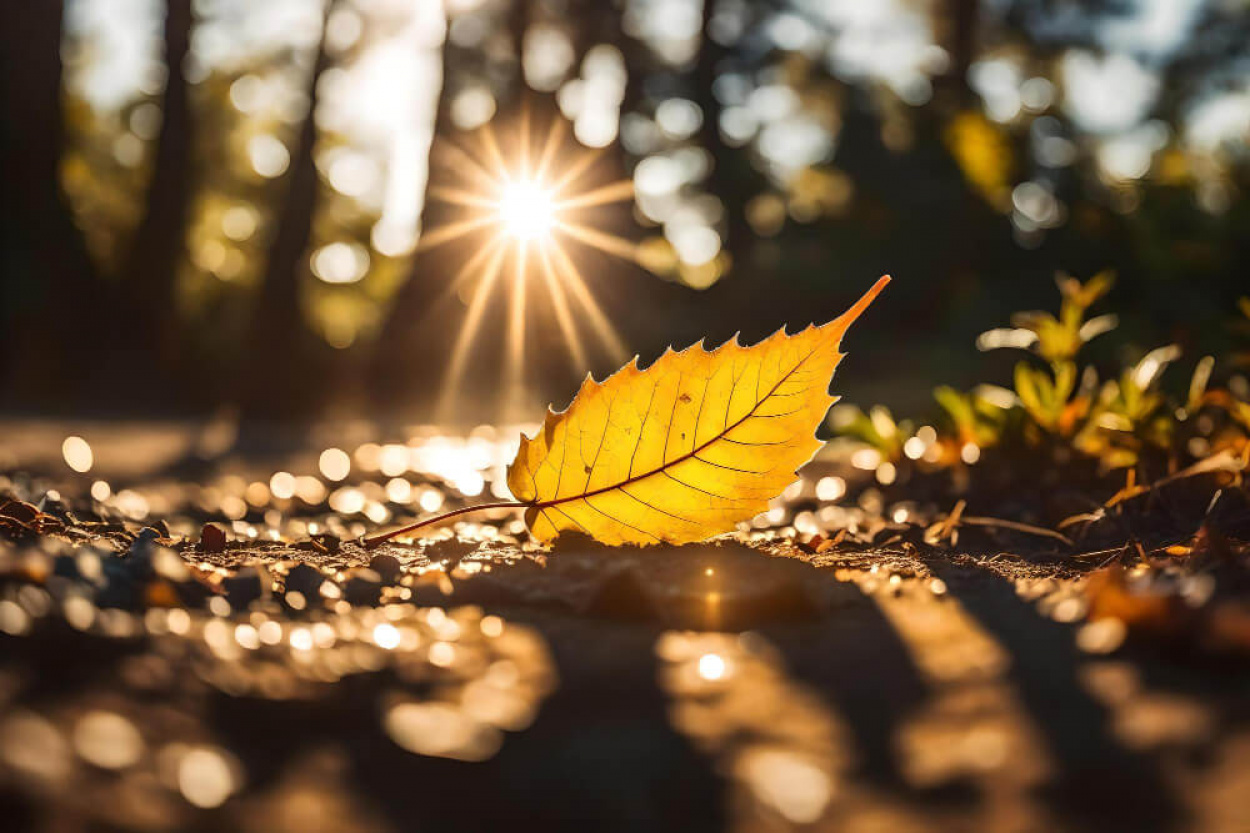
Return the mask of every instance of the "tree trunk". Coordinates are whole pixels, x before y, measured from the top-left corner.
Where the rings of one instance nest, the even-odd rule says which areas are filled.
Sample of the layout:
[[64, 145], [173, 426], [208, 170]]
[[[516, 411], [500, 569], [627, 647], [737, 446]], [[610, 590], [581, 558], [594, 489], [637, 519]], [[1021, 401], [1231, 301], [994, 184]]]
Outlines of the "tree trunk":
[[[418, 250], [412, 257], [407, 278], [393, 297], [387, 317], [375, 342], [368, 364], [368, 396], [374, 413], [393, 409], [397, 396], [415, 383], [421, 386], [438, 378], [437, 369], [431, 367], [421, 339], [423, 314], [440, 293], [440, 285], [423, 277], [430, 271], [425, 268], [431, 259], [431, 253]], [[446, 37], [442, 47], [441, 84], [427, 161], [428, 169], [419, 222], [422, 236], [446, 220], [447, 206], [433, 203], [431, 196], [433, 189], [446, 183], [438, 159], [441, 143], [455, 141], [450, 137], [455, 129], [450, 114], [451, 103], [450, 82], [454, 65], [453, 47]]]
[[70, 393], [80, 390], [82, 381], [96, 376], [90, 362], [100, 349], [95, 335], [106, 315], [100, 304], [102, 294], [81, 236], [72, 220], [59, 185], [58, 169], [63, 142], [61, 39], [63, 11], [62, 2], [6, 3], [0, 6], [0, 162], [4, 186], [0, 191], [0, 387], [26, 403], [69, 403]]
[[[308, 112], [303, 121], [286, 177], [287, 195], [278, 216], [268, 252], [264, 278], [255, 305], [241, 365], [237, 372], [243, 416], [254, 418], [289, 417], [310, 413], [321, 401], [321, 372], [324, 368], [327, 348], [307, 326], [302, 313], [300, 282], [307, 269], [307, 257], [317, 205], [318, 175], [315, 165], [317, 90], [320, 77], [329, 64], [324, 30], [307, 84]], [[337, 0], [330, 0], [325, 9], [326, 20], [336, 5]]]
[[745, 265], [745, 261], [756, 238], [745, 218], [746, 204], [751, 197], [768, 189], [768, 183], [751, 162], [750, 155], [729, 147], [722, 138], [719, 127], [723, 108], [713, 92], [713, 85], [729, 53], [728, 49], [712, 39], [708, 33], [718, 0], [704, 0], [700, 46], [695, 71], [695, 99], [704, 114], [699, 136], [702, 145], [713, 155], [714, 167], [708, 178], [708, 188], [724, 204], [726, 221], [726, 249], [734, 256], [740, 267]]
[[949, 0], [946, 18], [945, 46], [951, 58], [947, 72], [935, 79], [940, 92], [944, 93], [946, 106], [955, 109], [963, 109], [974, 104], [974, 97], [968, 83], [968, 71], [976, 55], [977, 39], [977, 29], [979, 21], [979, 0]]
[[174, 307], [174, 291], [177, 269], [183, 255], [191, 189], [189, 181], [192, 127], [184, 66], [188, 55], [193, 17], [190, 0], [167, 0], [164, 30], [164, 61], [168, 75], [162, 99], [162, 121], [156, 149], [153, 172], [148, 188], [145, 214], [132, 240], [121, 284], [128, 292], [130, 307], [118, 319], [120, 341], [129, 345], [136, 355], [129, 357], [138, 368], [151, 368], [161, 381], [171, 381], [179, 361], [178, 324]]

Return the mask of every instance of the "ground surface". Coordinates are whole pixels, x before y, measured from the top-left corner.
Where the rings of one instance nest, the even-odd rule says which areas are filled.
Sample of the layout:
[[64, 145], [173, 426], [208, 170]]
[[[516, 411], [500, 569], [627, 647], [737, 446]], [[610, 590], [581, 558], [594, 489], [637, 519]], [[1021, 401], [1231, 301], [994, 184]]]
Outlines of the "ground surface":
[[[679, 549], [614, 550], [571, 539], [545, 551], [528, 543], [516, 516], [504, 513], [368, 552], [354, 538], [424, 510], [457, 506], [496, 477], [512, 435], [480, 429], [469, 441], [410, 430], [401, 445], [375, 446], [346, 434], [288, 440], [285, 452], [245, 450], [207, 465], [193, 452], [214, 439], [177, 426], [66, 426], [24, 422], [3, 425], [0, 484], [0, 808], [8, 829], [346, 831], [518, 829], [549, 830], [999, 830], [1247, 831], [1250, 820], [1250, 664], [1246, 660], [1244, 493], [1217, 481], [1201, 499], [1206, 519], [1134, 517], [1139, 538], [1063, 542], [1031, 532], [973, 525], [931, 529], [952, 507], [893, 502], [871, 493], [852, 500], [817, 500], [813, 485], [840, 472], [835, 461], [820, 462], [771, 516], [732, 538]], [[351, 470], [340, 484], [318, 470], [318, 449], [334, 442], [351, 452]], [[60, 442], [73, 432], [92, 439], [92, 472], [70, 472]]]

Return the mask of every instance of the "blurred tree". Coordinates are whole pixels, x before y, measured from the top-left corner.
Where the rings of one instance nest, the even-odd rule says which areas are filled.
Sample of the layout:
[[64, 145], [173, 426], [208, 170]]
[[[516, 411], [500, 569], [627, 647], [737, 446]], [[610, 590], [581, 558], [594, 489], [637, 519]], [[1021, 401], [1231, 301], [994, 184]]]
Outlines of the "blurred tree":
[[[94, 402], [117, 381], [141, 380], [130, 406], [240, 399], [258, 416], [314, 412], [367, 376], [374, 406], [427, 415], [466, 318], [473, 283], [452, 285], [461, 268], [495, 233], [487, 230], [449, 246], [428, 246], [432, 234], [465, 215], [437, 195], [467, 181], [461, 154], [483, 155], [480, 129], [489, 124], [509, 165], [517, 164], [524, 132], [535, 149], [552, 123], [571, 127], [557, 162], [598, 154], [582, 185], [633, 179], [635, 202], [594, 214], [594, 226], [623, 240], [623, 260], [590, 250], [572, 252], [588, 286], [630, 345], [648, 357], [669, 341], [720, 340], [742, 327], [746, 339], [840, 310], [864, 274], [899, 273], [895, 320], [931, 346], [920, 355], [870, 331], [856, 336], [876, 349], [853, 369], [881, 400], [929, 387], [880, 381], [895, 374], [971, 382], [962, 344], [1013, 308], [1046, 303], [1052, 271], [1117, 267], [1127, 305], [1123, 330], [1131, 340], [1155, 342], [1154, 328], [1218, 351], [1220, 330], [1188, 324], [1230, 308], [1250, 246], [1245, 113], [1250, 96], [1250, 17], [1241, 3], [1120, 2], [835, 0], [463, 0], [449, 5], [439, 95], [418, 248], [396, 293], [409, 244], [379, 245], [379, 177], [361, 192], [339, 187], [334, 158], [372, 167], [422, 165], [315, 117], [322, 90], [372, 84], [369, 101], [413, 91], [349, 69], [383, 44], [393, 14], [360, 0], [294, 0], [240, 7], [164, 0], [163, 82], [130, 79], [125, 100], [97, 108], [79, 87], [77, 62], [66, 84], [58, 46], [75, 62], [101, 59], [66, 35], [57, 1], [0, 10], [1, 161], [10, 171], [0, 238], [6, 380], [31, 401]], [[614, 363], [604, 354], [572, 362], [550, 301], [539, 291], [526, 297], [523, 377], [538, 398], [564, 391], [573, 363], [604, 370]], [[465, 403], [482, 394], [472, 419], [490, 420], [516, 294], [509, 278], [489, 292], [472, 338]], [[309, 262], [337, 243], [364, 269], [326, 279]], [[57, 156], [80, 228], [71, 225], [56, 183]], [[396, 50], [433, 48], [417, 28]], [[151, 27], [149, 9], [141, 21], [104, 15], [110, 24]], [[321, 45], [309, 71], [314, 16]]]
[[320, 83], [330, 62], [326, 44], [326, 21], [342, 0], [329, 0], [325, 5], [321, 36], [306, 90], [308, 105], [285, 178], [285, 189], [266, 259], [266, 265], [236, 377], [242, 384], [240, 399], [245, 417], [292, 417], [314, 413], [324, 404], [327, 391], [326, 371], [328, 346], [307, 326], [300, 286], [308, 270], [308, 253], [318, 202], [318, 180], [315, 157], [318, 135], [316, 118]]
[[193, 17], [191, 0], [166, 0], [163, 53], [166, 76], [161, 101], [161, 125], [157, 140], [153, 172], [149, 181], [142, 218], [130, 242], [122, 270], [121, 290], [126, 298], [111, 337], [113, 353], [149, 384], [142, 387], [164, 399], [175, 380], [183, 350], [174, 298], [176, 268], [184, 256], [189, 204], [194, 183], [190, 175], [191, 148], [194, 126], [191, 122], [186, 75]]
[[[465, 153], [474, 156], [482, 154], [481, 135], [471, 132], [475, 126], [456, 118], [456, 102], [466, 94], [488, 97], [491, 124], [504, 125], [512, 134], [501, 136], [510, 151], [515, 149], [517, 120], [525, 103], [520, 75], [521, 40], [529, 21], [530, 3], [524, 0], [508, 4], [488, 4], [472, 13], [487, 26], [481, 34], [462, 35], [457, 44], [457, 16], [450, 14], [443, 49], [441, 85], [430, 150], [429, 172], [420, 221], [423, 232], [440, 230], [466, 217], [463, 208], [435, 197], [440, 188], [461, 187], [466, 173]], [[412, 257], [409, 275], [392, 303], [369, 361], [369, 395], [374, 409], [395, 411], [396, 399], [415, 407], [426, 416], [432, 416], [436, 389], [445, 381], [446, 366], [431, 357], [447, 354], [452, 333], [438, 323], [450, 314], [462, 317], [452, 285], [462, 263], [487, 241], [480, 231], [453, 245], [419, 249]], [[499, 348], [502, 326], [486, 326], [479, 350], [484, 354]], [[493, 304], [487, 315], [499, 316], [500, 304]], [[505, 112], [498, 111], [499, 102], [503, 102]]]
[[[67, 396], [66, 387], [89, 390], [99, 356], [101, 324], [107, 319], [106, 294], [100, 286], [80, 235], [71, 220], [61, 190], [55, 185], [63, 138], [60, 47], [64, 9], [59, 2], [7, 3], [0, 7], [0, 151], [0, 168], [5, 186], [0, 192], [0, 391], [22, 392], [33, 401], [47, 401]], [[4, 403], [13, 408], [23, 400], [6, 398]]]

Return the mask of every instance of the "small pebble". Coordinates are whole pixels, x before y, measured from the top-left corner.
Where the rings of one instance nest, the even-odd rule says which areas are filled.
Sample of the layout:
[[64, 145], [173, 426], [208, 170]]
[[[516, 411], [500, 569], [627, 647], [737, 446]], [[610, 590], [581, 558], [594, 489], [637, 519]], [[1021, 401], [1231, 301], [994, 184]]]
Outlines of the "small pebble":
[[299, 592], [306, 598], [316, 598], [322, 584], [325, 580], [325, 576], [317, 569], [305, 563], [300, 563], [290, 570], [286, 578], [285, 587], [286, 592]]
[[384, 582], [395, 583], [402, 575], [402, 564], [398, 558], [389, 554], [378, 554], [372, 558], [369, 565], [370, 569], [377, 573]]
[[206, 553], [220, 553], [225, 550], [227, 539], [225, 531], [217, 525], [209, 523], [202, 527], [200, 538], [199, 551]]
[[317, 550], [329, 554], [334, 554], [338, 553], [341, 542], [337, 536], [327, 533], [323, 533], [311, 536], [311, 541]]
[[221, 585], [230, 604], [235, 609], [243, 609], [253, 602], [261, 598], [263, 591], [260, 577], [256, 571], [251, 569], [245, 569], [223, 580]]

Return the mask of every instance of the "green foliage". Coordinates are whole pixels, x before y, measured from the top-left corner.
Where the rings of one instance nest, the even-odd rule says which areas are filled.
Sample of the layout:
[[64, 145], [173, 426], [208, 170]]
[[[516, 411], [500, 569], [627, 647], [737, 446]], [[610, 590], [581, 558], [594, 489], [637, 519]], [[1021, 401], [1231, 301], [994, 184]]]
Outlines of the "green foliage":
[[908, 421], [897, 422], [888, 408], [880, 405], [874, 406], [867, 412], [853, 405], [838, 405], [831, 411], [830, 420], [838, 435], [849, 437], [877, 450], [884, 461], [896, 461], [902, 458], [904, 441], [913, 433], [913, 424]]
[[[1024, 347], [1043, 361], [1043, 367], [1027, 361], [1017, 363], [1014, 373], [1015, 394], [1025, 415], [1023, 436], [1035, 445], [1044, 437], [1074, 438], [1092, 424], [1097, 376], [1093, 369], [1079, 370], [1077, 361], [1081, 348], [1092, 339], [1116, 327], [1116, 317], [1109, 315], [1088, 318], [1089, 309], [1111, 290], [1114, 280], [1111, 272], [1102, 272], [1083, 284], [1070, 276], [1060, 275], [1057, 282], [1062, 299], [1058, 316], [1043, 312], [1019, 313], [1012, 318], [1016, 331], [990, 331], [979, 342], [983, 350], [1001, 347]], [[1105, 391], [1098, 402], [1115, 400], [1111, 392]]]
[[1053, 366], [1074, 361], [1082, 346], [1098, 336], [1113, 330], [1117, 323], [1115, 316], [1101, 316], [1087, 320], [1088, 309], [1109, 292], [1115, 282], [1111, 272], [1101, 272], [1084, 284], [1069, 276], [1061, 275], [1056, 279], [1063, 300], [1058, 317], [1045, 312], [1033, 311], [1018, 313], [1012, 318], [1013, 329], [997, 330], [984, 334], [979, 342], [982, 349], [995, 349], [999, 347], [1019, 347], [1028, 349]]
[[1007, 390], [990, 386], [983, 386], [966, 394], [948, 386], [939, 386], [934, 392], [935, 399], [950, 421], [961, 448], [969, 442], [981, 448], [997, 445], [1011, 418], [1013, 405], [1018, 400]]
[[[1115, 376], [1100, 382], [1096, 368], [1080, 363], [1083, 346], [1116, 326], [1115, 315], [1090, 316], [1091, 308], [1108, 294], [1113, 285], [1113, 274], [1104, 271], [1085, 282], [1061, 274], [1057, 282], [1061, 297], [1059, 313], [1030, 312], [1013, 315], [1011, 328], [992, 330], [978, 338], [979, 349], [1021, 349], [1033, 356], [1015, 365], [1012, 391], [986, 385], [966, 393], [947, 386], [938, 387], [933, 394], [941, 410], [943, 431], [935, 443], [942, 453], [926, 453], [921, 463], [940, 466], [979, 461], [979, 449], [1001, 447], [1006, 454], [1044, 453], [1054, 460], [1080, 458], [1093, 460], [1105, 471], [1135, 467], [1149, 457], [1175, 467], [1206, 450], [1229, 448], [1243, 454], [1250, 453], [1250, 406], [1245, 379], [1225, 388], [1212, 388], [1210, 383], [1217, 364], [1214, 357], [1205, 357], [1196, 364], [1183, 402], [1169, 397], [1160, 384], [1167, 368], [1182, 357], [1177, 345], [1157, 347]], [[847, 406], [836, 426], [840, 433], [876, 448], [885, 460], [897, 461], [908, 440], [909, 423], [896, 421], [884, 408], [874, 408], [867, 413]], [[1241, 299], [1239, 312], [1250, 318], [1250, 299]]]
[[1072, 420], [1064, 418], [1071, 413], [1070, 406], [1076, 404], [1070, 401], [1076, 382], [1076, 365], [1069, 361], [1055, 363], [1052, 370], [1032, 368], [1027, 362], [1017, 363], [1014, 375], [1015, 389], [1022, 406], [1036, 424], [1051, 433], [1068, 434]]
[[1125, 370], [1118, 379], [1109, 380], [1102, 386], [1087, 422], [1074, 441], [1075, 447], [1089, 456], [1096, 457], [1108, 468], [1122, 468], [1136, 464], [1143, 448], [1149, 447], [1165, 452], [1171, 447], [1176, 421], [1166, 397], [1157, 387], [1165, 367], [1180, 356], [1180, 350], [1174, 344], [1151, 351], [1131, 368]]

